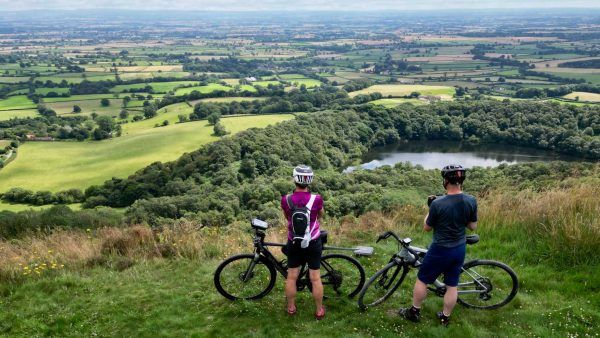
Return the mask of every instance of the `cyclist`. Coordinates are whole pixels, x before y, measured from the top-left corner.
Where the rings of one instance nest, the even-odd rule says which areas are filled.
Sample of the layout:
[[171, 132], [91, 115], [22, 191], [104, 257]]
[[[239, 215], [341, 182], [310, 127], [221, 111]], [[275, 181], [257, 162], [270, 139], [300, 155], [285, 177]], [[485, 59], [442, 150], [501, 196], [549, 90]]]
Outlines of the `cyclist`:
[[[300, 272], [300, 268], [304, 263], [308, 265], [313, 297], [316, 305], [316, 311], [315, 316], [318, 321], [325, 317], [325, 309], [323, 305], [323, 287], [320, 276], [320, 265], [322, 250], [322, 244], [320, 238], [320, 228], [319, 219], [324, 215], [323, 201], [320, 195], [310, 193], [308, 187], [312, 183], [314, 175], [313, 170], [308, 166], [300, 165], [293, 168], [293, 176], [295, 187], [294, 193], [281, 197], [281, 206], [288, 223], [288, 241], [286, 247], [288, 266], [285, 293], [287, 301], [287, 313], [293, 316], [296, 312], [295, 298], [297, 289], [296, 284]], [[299, 235], [298, 227], [304, 223], [306, 230]]]
[[465, 258], [466, 242], [466, 229], [475, 230], [477, 223], [477, 203], [475, 197], [462, 193], [462, 186], [465, 179], [466, 170], [460, 165], [447, 165], [442, 169], [443, 185], [447, 193], [445, 196], [437, 198], [431, 196], [427, 199], [430, 204], [429, 212], [425, 218], [424, 225], [424, 231], [433, 231], [433, 240], [419, 270], [413, 293], [413, 305], [409, 308], [400, 309], [400, 315], [411, 321], [416, 322], [420, 321], [420, 312], [421, 306], [427, 295], [427, 284], [432, 284], [443, 272], [446, 289], [443, 310], [436, 314], [442, 325], [448, 326], [451, 313], [457, 301], [457, 287], [462, 266]]

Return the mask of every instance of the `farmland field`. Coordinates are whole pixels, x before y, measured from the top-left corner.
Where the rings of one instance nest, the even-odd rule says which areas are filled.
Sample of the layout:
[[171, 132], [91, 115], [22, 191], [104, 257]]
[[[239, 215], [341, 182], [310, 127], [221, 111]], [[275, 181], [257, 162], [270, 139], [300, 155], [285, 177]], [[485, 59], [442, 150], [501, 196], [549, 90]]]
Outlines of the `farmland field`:
[[120, 93], [125, 91], [136, 90], [141, 90], [148, 86], [152, 87], [153, 91], [157, 93], [166, 93], [174, 90], [180, 87], [197, 85], [199, 83], [196, 81], [175, 81], [173, 82], [152, 82], [135, 84], [125, 85], [118, 85], [112, 88], [110, 92]]
[[600, 94], [595, 93], [579, 92], [573, 92], [564, 96], [563, 97], [563, 98], [571, 100], [577, 100], [577, 97], [579, 101], [596, 102], [600, 102]]
[[380, 105], [386, 107], [394, 107], [401, 104], [405, 103], [409, 103], [417, 105], [421, 105], [426, 103], [427, 102], [417, 99], [416, 99], [394, 98], [389, 98], [385, 99], [380, 99], [369, 102], [372, 104]]
[[454, 88], [446, 86], [409, 85], [375, 85], [367, 88], [349, 93], [350, 98], [361, 94], [368, 94], [377, 92], [381, 93], [385, 97], [390, 96], [394, 97], [405, 96], [409, 95], [414, 92], [418, 92], [422, 95], [438, 96], [444, 99], [451, 99], [454, 94], [455, 90]]
[[35, 104], [29, 99], [23, 95], [18, 96], [13, 96], [3, 100], [0, 100], [0, 111], [5, 110], [13, 110], [22, 109], [35, 108]]
[[181, 95], [188, 94], [194, 91], [197, 91], [203, 94], [211, 93], [217, 91], [230, 91], [234, 89], [232, 87], [224, 86], [220, 84], [214, 83], [213, 83], [203, 86], [198, 86], [182, 88], [176, 90], [175, 95]]
[[226, 103], [235, 101], [239, 102], [246, 101], [263, 100], [267, 98], [264, 97], [225, 97], [221, 98], [211, 98], [203, 99], [196, 101], [189, 101], [192, 105], [198, 102], [209, 102], [222, 103]]
[[[159, 115], [155, 119], [146, 120], [144, 126], [136, 127], [135, 123], [125, 127], [124, 135], [118, 138], [101, 141], [69, 142], [29, 142], [21, 145], [17, 158], [8, 166], [0, 171], [0, 191], [5, 191], [12, 187], [21, 187], [34, 190], [45, 190], [56, 191], [71, 188], [85, 188], [91, 185], [100, 183], [112, 177], [126, 177], [141, 168], [155, 161], [165, 162], [175, 160], [184, 153], [198, 149], [201, 145], [219, 139], [212, 135], [212, 127], [204, 121], [191, 122], [171, 125], [166, 127], [154, 128], [149, 125], [162, 122], [164, 118]], [[228, 131], [235, 133], [249, 128], [265, 126], [293, 118], [293, 115], [267, 115], [263, 116], [245, 116], [226, 118], [222, 120]]]
[[0, 121], [4, 120], [8, 120], [14, 118], [21, 118], [34, 117], [39, 116], [37, 110], [33, 109], [20, 109], [18, 110], [0, 110]]
[[100, 100], [92, 100], [70, 101], [47, 103], [46, 106], [55, 110], [57, 114], [61, 115], [68, 114], [72, 114], [74, 105], [78, 105], [83, 111], [79, 114], [88, 115], [94, 112], [100, 115], [117, 115], [122, 108], [122, 99], [109, 99], [110, 105], [107, 107], [102, 106]]

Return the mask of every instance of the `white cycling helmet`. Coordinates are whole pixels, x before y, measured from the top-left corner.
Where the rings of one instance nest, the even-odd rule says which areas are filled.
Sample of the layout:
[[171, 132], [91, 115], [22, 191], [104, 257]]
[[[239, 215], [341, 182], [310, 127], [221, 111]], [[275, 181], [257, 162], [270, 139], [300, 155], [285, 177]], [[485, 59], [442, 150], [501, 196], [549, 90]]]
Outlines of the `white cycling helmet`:
[[294, 182], [299, 185], [303, 186], [307, 186], [311, 184], [313, 180], [314, 174], [312, 168], [308, 166], [304, 165], [299, 165], [294, 168], [293, 173]]

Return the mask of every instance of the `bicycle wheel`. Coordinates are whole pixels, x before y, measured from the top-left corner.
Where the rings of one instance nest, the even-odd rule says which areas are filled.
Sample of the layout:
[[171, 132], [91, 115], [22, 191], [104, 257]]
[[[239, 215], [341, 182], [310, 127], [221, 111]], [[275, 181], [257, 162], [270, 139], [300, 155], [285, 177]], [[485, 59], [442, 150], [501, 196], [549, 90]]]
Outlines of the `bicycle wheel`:
[[503, 263], [489, 260], [474, 260], [466, 263], [460, 276], [458, 288], [458, 302], [466, 307], [480, 309], [496, 309], [508, 303], [514, 298], [518, 291], [518, 279], [516, 274], [510, 267]]
[[258, 261], [255, 262], [254, 254], [243, 254], [230, 257], [221, 263], [217, 268], [214, 275], [214, 283], [216, 288], [219, 293], [228, 299], [233, 300], [241, 299], [250, 300], [260, 299], [270, 292], [274, 286], [276, 278], [276, 271], [274, 266], [264, 258], [260, 257]]
[[321, 278], [324, 290], [324, 296], [329, 298], [342, 297], [354, 297], [360, 291], [364, 284], [365, 280], [365, 273], [361, 264], [355, 258], [340, 254], [328, 254], [321, 257]]
[[400, 265], [393, 261], [377, 272], [370, 278], [360, 292], [358, 300], [358, 305], [360, 309], [365, 310], [366, 308], [375, 306], [380, 304], [392, 295], [401, 284], [403, 281], [408, 271], [408, 266]]

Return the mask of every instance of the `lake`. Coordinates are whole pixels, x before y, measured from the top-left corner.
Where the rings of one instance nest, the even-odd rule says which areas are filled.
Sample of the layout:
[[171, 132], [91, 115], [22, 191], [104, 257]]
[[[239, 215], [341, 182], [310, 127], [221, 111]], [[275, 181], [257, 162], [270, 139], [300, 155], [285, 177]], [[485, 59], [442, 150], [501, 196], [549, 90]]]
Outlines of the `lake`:
[[439, 169], [448, 164], [459, 164], [468, 169], [475, 166], [488, 167], [495, 167], [501, 164], [511, 164], [527, 162], [542, 161], [546, 162], [559, 160], [568, 161], [583, 161], [579, 158], [560, 154], [550, 151], [524, 147], [493, 144], [472, 145], [458, 142], [440, 141], [409, 141], [386, 146], [372, 148], [363, 158], [361, 165], [346, 168], [343, 172], [350, 172], [359, 167], [366, 169], [372, 169], [386, 165], [392, 165], [402, 162], [409, 162], [414, 165], [420, 165], [426, 169]]

